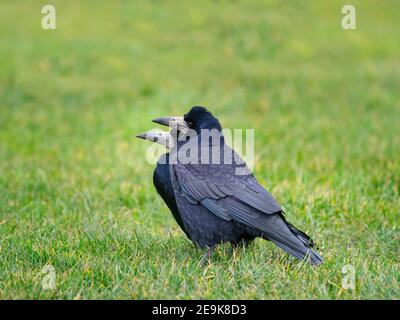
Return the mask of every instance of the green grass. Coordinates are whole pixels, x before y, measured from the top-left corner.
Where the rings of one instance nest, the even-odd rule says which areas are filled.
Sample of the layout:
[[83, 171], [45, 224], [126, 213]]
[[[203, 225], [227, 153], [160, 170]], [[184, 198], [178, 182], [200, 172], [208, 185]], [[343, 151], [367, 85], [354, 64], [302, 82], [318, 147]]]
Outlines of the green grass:
[[[396, 299], [400, 297], [399, 279], [400, 161], [400, 54], [398, 1], [351, 1], [357, 9], [357, 30], [347, 32], [341, 28], [341, 7], [349, 1], [203, 1], [154, 1], [141, 2], [53, 1], [57, 10], [57, 31], [43, 31], [40, 26], [42, 1], [2, 1], [0, 13], [0, 298], [57, 299], [181, 298]], [[248, 248], [235, 250], [232, 257], [229, 246], [221, 247], [206, 268], [196, 265], [203, 253], [187, 241], [152, 185], [153, 166], [144, 161], [147, 143], [134, 138], [136, 134], [154, 127], [150, 120], [158, 116], [184, 113], [193, 105], [207, 105], [227, 128], [255, 128], [256, 148], [255, 176], [286, 208], [288, 220], [314, 237], [326, 262], [317, 268], [294, 261], [269, 242], [258, 240]], [[57, 277], [56, 290], [43, 290], [41, 269], [48, 264], [54, 265]], [[341, 289], [342, 266], [352, 264], [356, 271], [356, 289]]]

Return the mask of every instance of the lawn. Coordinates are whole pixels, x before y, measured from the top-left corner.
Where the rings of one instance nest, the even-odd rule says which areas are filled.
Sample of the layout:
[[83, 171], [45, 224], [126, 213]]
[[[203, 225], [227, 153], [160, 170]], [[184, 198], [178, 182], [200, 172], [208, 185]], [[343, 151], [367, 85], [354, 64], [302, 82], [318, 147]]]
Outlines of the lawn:
[[[357, 30], [344, 30], [341, 26], [341, 9], [348, 1], [175, 1], [52, 1], [57, 11], [57, 29], [44, 31], [41, 27], [43, 1], [1, 1], [0, 18], [0, 299], [113, 299], [188, 298], [222, 299], [400, 299], [400, 266], [399, 262], [400, 182], [400, 13], [398, 0], [372, 1], [351, 1], [357, 11]], [[228, 245], [219, 248], [208, 265], [201, 267], [198, 262], [203, 253], [186, 239], [152, 185], [153, 164], [146, 162], [147, 142], [136, 139], [135, 135], [157, 126], [150, 119], [166, 115], [183, 115], [193, 105], [207, 105], [226, 128], [255, 128], [255, 176], [278, 200], [286, 210], [288, 220], [314, 237], [326, 262], [318, 268], [293, 260], [271, 243], [259, 239], [249, 247], [231, 251]], [[55, 289], [42, 288], [43, 267], [52, 265], [56, 276]], [[342, 267], [349, 265], [355, 270], [355, 289], [344, 289]]]

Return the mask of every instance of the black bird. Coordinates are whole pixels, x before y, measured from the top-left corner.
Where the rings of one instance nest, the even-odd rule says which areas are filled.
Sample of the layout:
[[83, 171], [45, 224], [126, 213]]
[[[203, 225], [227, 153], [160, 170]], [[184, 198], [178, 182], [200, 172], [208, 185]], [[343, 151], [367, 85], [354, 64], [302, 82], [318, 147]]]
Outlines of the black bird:
[[[293, 256], [299, 259], [307, 258], [313, 264], [317, 265], [323, 262], [322, 258], [313, 248], [314, 244], [310, 237], [286, 221], [283, 210], [275, 199], [259, 184], [242, 159], [226, 144], [222, 132], [217, 139], [204, 138], [201, 130], [214, 130], [220, 133], [222, 128], [218, 120], [205, 107], [194, 107], [183, 117], [165, 117], [152, 120], [157, 123], [171, 126], [179, 135], [175, 138], [165, 136], [172, 146], [169, 153], [165, 156], [168, 160], [168, 174], [165, 166], [157, 165], [154, 175], [154, 183], [157, 190], [169, 207], [178, 223], [187, 236], [198, 246], [209, 248], [202, 261], [209, 257], [216, 245], [225, 242], [229, 242], [235, 245], [248, 242], [258, 237], [271, 241]], [[212, 156], [220, 156], [220, 163], [216, 164], [212, 162]], [[189, 155], [189, 161], [180, 159], [182, 155]], [[208, 158], [208, 162], [203, 160]]]

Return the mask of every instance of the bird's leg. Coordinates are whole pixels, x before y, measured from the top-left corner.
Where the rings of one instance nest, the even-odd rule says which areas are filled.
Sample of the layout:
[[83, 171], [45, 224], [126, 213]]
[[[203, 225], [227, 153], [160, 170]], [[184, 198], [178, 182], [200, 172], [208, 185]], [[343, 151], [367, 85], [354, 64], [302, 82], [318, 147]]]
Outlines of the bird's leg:
[[240, 248], [241, 249], [245, 250], [246, 249], [252, 244], [253, 240], [254, 239], [242, 239], [241, 241], [237, 243], [233, 243], [230, 247], [229, 254], [230, 252], [231, 257], [234, 257], [235, 251]]
[[212, 253], [216, 247], [216, 245], [214, 245], [208, 248], [208, 249], [199, 262], [200, 267], [201, 266], [204, 266], [206, 262], [208, 262], [210, 258]]

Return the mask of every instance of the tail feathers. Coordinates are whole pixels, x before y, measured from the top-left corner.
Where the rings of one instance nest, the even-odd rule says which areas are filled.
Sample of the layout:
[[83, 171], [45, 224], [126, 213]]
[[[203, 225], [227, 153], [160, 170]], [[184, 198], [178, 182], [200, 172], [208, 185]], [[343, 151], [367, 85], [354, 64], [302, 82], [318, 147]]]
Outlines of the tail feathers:
[[285, 221], [287, 225], [294, 235], [302, 241], [303, 241], [304, 244], [312, 248], [315, 246], [315, 245], [312, 239], [306, 234], [300, 230], [298, 229], [290, 223], [285, 220]]
[[272, 240], [276, 245], [285, 251], [289, 254], [300, 260], [307, 259], [305, 260], [309, 259], [310, 263], [314, 265], [318, 265], [322, 264], [323, 260], [321, 256], [314, 250], [310, 248], [303, 250], [303, 248], [296, 248], [290, 247], [287, 245], [278, 241]]
[[309, 259], [310, 263], [317, 266], [323, 262], [322, 258], [316, 251], [312, 249], [313, 243], [310, 237], [287, 222], [280, 215], [270, 216], [268, 224], [263, 232], [263, 236], [273, 242], [282, 249], [298, 259]]

